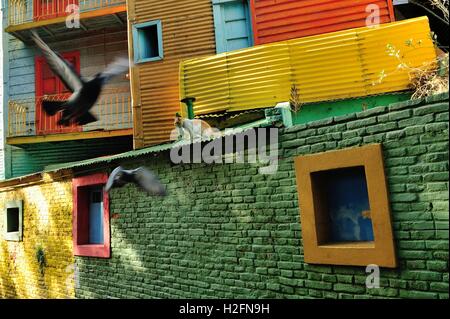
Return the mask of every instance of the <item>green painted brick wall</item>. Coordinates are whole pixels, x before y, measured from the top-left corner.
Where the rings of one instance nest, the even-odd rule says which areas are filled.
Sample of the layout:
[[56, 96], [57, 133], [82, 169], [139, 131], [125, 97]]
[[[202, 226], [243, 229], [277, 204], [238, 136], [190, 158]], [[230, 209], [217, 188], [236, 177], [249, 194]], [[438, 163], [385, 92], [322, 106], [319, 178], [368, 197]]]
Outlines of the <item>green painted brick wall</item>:
[[[75, 294], [80, 298], [338, 298], [448, 298], [449, 223], [448, 126], [448, 94], [423, 101], [405, 102], [297, 126], [281, 131], [280, 142], [282, 157], [277, 174], [269, 176], [259, 175], [257, 166], [248, 164], [218, 165], [170, 165], [167, 152], [151, 158], [139, 158], [122, 164], [131, 167], [144, 164], [158, 173], [164, 183], [168, 184], [170, 195], [164, 200], [147, 197], [131, 185], [111, 191], [111, 214], [116, 214], [112, 220], [112, 258], [108, 260], [80, 257], [76, 258], [81, 280]], [[366, 289], [366, 275], [364, 267], [320, 266], [304, 264], [293, 156], [364, 145], [370, 143], [383, 143], [399, 268], [393, 270], [381, 269], [381, 289]]]

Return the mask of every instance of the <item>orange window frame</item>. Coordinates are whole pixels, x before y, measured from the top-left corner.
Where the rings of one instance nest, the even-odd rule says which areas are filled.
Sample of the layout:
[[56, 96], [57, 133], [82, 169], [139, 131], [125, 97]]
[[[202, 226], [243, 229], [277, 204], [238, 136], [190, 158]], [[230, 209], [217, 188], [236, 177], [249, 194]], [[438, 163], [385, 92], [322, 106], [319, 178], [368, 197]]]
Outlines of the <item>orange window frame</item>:
[[[304, 253], [304, 259], [306, 263], [316, 264], [366, 266], [375, 264], [381, 267], [393, 268], [397, 266], [387, 186], [384, 165], [382, 147], [379, 143], [362, 147], [341, 150], [296, 157], [295, 165], [302, 232]], [[363, 166], [365, 171], [374, 236], [374, 242], [338, 243], [324, 243], [323, 238], [327, 236], [324, 218], [326, 212], [321, 200], [322, 193], [317, 189], [312, 177], [312, 173]]]

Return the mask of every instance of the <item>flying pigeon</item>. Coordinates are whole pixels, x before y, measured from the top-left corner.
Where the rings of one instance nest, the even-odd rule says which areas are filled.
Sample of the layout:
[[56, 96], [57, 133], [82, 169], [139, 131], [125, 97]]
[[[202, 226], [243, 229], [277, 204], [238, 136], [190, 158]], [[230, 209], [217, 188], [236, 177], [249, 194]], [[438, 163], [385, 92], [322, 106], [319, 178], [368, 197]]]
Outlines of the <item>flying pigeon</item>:
[[161, 196], [166, 196], [167, 193], [165, 188], [159, 180], [157, 176], [145, 168], [141, 167], [133, 170], [125, 170], [120, 166], [113, 170], [113, 171], [108, 179], [107, 183], [105, 187], [105, 191], [109, 192], [113, 188], [118, 187], [122, 187], [128, 183], [133, 183], [135, 184], [150, 195]]
[[39, 36], [33, 29], [31, 37], [37, 46], [42, 52], [52, 70], [69, 90], [73, 93], [67, 101], [43, 101], [43, 108], [49, 116], [54, 116], [57, 112], [62, 111], [62, 118], [59, 120], [58, 125], [69, 126], [72, 122], [81, 125], [85, 125], [97, 121], [97, 118], [89, 111], [95, 104], [101, 93], [103, 86], [113, 77], [125, 72], [129, 69], [129, 62], [127, 58], [118, 58], [102, 72], [97, 74], [89, 81], [85, 81], [75, 70], [72, 65], [68, 62], [60, 55], [52, 50]]

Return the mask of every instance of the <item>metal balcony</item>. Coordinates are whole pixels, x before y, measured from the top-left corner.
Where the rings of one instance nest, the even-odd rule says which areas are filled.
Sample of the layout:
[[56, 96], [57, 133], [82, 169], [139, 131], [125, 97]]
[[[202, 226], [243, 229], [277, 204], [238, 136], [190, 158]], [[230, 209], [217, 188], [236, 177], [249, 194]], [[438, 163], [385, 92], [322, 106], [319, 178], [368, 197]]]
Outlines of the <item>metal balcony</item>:
[[121, 89], [108, 89], [103, 92], [98, 101], [91, 111], [98, 118], [97, 122], [82, 126], [73, 125], [68, 127], [57, 125], [61, 113], [51, 117], [40, 111], [43, 100], [61, 101], [67, 99], [68, 95], [50, 95], [28, 99], [20, 100], [10, 100], [8, 106], [8, 130], [7, 134], [9, 144], [22, 144], [23, 141], [32, 141], [31, 137], [35, 137], [36, 141], [40, 139], [44, 139], [49, 140], [48, 136], [52, 136], [51, 140], [69, 140], [76, 135], [78, 139], [82, 139], [83, 135], [96, 137], [94, 133], [103, 133], [108, 132], [108, 136], [115, 136], [114, 131], [121, 131], [123, 135], [130, 135], [133, 123], [131, 105], [131, 99], [129, 90]]
[[8, 0], [8, 25], [17, 25], [37, 21], [52, 19], [63, 16], [63, 17], [67, 16], [72, 12], [71, 5], [78, 6], [80, 13], [107, 8], [120, 5], [125, 5], [127, 0], [36, 0], [32, 1], [28, 0]]
[[[126, 27], [126, 0], [5, 0], [8, 6], [7, 27], [5, 31], [10, 33], [25, 42], [29, 39], [28, 29], [43, 29], [47, 35], [54, 37], [63, 36], [66, 38], [72, 36], [77, 36], [83, 32], [93, 31], [106, 28], [122, 28]], [[70, 21], [73, 21], [74, 13], [79, 13], [79, 24], [74, 24], [70, 25]]]

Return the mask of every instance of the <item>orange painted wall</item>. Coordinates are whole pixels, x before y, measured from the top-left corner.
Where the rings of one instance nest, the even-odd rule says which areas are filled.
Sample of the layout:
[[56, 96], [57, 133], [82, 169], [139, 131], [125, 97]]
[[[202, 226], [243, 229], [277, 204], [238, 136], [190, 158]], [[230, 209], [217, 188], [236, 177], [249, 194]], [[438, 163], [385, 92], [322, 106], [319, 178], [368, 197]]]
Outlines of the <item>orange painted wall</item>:
[[286, 40], [331, 32], [366, 26], [366, 20], [370, 13], [366, 12], [367, 5], [378, 5], [380, 9], [380, 24], [395, 21], [392, 0], [251, 0], [251, 5], [254, 39], [255, 44], [262, 44]]
[[135, 24], [156, 20], [161, 20], [162, 28], [164, 58], [160, 61], [148, 62], [134, 65], [131, 70], [131, 83], [134, 124], [134, 146], [137, 148], [169, 141], [171, 132], [174, 127], [173, 122], [175, 113], [179, 111], [180, 104], [179, 99], [179, 64], [181, 60], [208, 55], [216, 53], [212, 4], [212, 0], [167, 0], [163, 1], [157, 0], [128, 0], [129, 38], [129, 49], [130, 57], [133, 58], [133, 38], [130, 31]]

